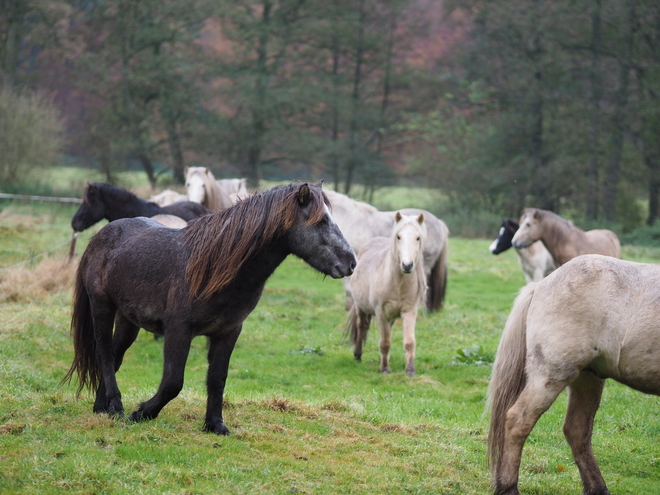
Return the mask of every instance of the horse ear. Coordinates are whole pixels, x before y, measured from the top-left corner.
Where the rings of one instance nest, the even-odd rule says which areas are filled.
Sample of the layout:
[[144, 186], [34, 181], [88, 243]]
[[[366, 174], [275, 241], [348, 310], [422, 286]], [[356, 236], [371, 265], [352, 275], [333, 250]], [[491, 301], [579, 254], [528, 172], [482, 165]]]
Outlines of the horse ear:
[[308, 183], [303, 183], [298, 190], [297, 198], [298, 202], [301, 206], [305, 206], [310, 202], [311, 194]]
[[323, 182], [324, 184], [324, 179], [322, 179], [318, 181], [315, 185], [317, 187], [322, 188]]
[[535, 208], [533, 218], [535, 219], [539, 219], [541, 215], [539, 210]]
[[395, 222], [398, 223], [402, 218], [402, 216], [400, 212], [398, 210], [395, 215]]
[[422, 213], [420, 213], [417, 219], [418, 223], [421, 225], [423, 224], [424, 220], [424, 214]]

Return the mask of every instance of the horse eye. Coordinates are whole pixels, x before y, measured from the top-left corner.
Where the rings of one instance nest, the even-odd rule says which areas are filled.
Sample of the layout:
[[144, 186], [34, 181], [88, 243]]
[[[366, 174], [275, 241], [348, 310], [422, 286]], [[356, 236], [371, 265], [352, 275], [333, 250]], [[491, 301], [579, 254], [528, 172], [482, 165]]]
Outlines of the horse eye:
[[417, 237], [417, 241], [421, 240], [420, 239], [420, 237]]
[[396, 236], [397, 240], [400, 240], [400, 238], [401, 240], [400, 235], [398, 235]]

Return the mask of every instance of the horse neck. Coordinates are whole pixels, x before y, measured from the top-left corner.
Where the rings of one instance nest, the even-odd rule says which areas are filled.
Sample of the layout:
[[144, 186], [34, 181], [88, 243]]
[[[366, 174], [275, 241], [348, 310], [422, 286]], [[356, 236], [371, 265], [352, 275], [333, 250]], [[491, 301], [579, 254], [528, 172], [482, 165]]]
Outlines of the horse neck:
[[127, 200], [114, 198], [114, 200], [107, 201], [108, 197], [104, 196], [105, 212], [105, 219], [112, 221], [122, 218], [128, 218], [142, 216], [150, 217], [163, 212], [160, 207], [154, 203], [145, 201], [134, 195]]
[[567, 221], [557, 216], [550, 216], [545, 219], [546, 227], [543, 231], [540, 239], [551, 254], [557, 266], [561, 265], [573, 257], [569, 251], [576, 238], [584, 237], [584, 231], [572, 225]]

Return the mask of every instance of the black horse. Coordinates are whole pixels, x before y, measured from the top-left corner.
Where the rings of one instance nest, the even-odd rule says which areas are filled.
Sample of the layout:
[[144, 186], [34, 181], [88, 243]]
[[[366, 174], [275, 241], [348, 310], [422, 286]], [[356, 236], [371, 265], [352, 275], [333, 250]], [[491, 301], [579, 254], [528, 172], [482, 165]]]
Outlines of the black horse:
[[108, 224], [93, 237], [81, 259], [76, 278], [71, 328], [75, 353], [74, 361], [63, 382], [67, 382], [77, 373], [79, 381], [79, 393], [85, 386], [96, 391], [95, 412], [121, 416], [124, 410], [115, 376], [126, 351], [134, 341], [140, 328], [165, 336], [163, 377], [157, 393], [130, 415], [130, 420], [138, 421], [156, 418], [164, 406], [178, 395], [183, 385], [185, 365], [193, 336], [204, 335], [209, 339], [207, 384], [208, 398], [204, 429], [219, 434], [230, 434], [222, 418], [223, 395], [231, 355], [245, 319], [257, 304], [267, 279], [289, 254], [296, 255], [321, 272], [335, 278], [351, 275], [356, 264], [355, 255], [330, 215], [329, 202], [319, 185], [303, 183], [276, 187], [249, 197], [228, 209], [207, 215], [179, 230], [166, 228], [147, 218], [122, 219]]
[[106, 183], [88, 183], [85, 188], [83, 194], [83, 202], [73, 217], [71, 224], [75, 232], [81, 232], [104, 218], [111, 221], [123, 218], [130, 218], [142, 216], [149, 217], [161, 214], [167, 214], [177, 216], [185, 220], [189, 221], [209, 213], [208, 209], [198, 203], [183, 201], [162, 207], [152, 202], [145, 201], [129, 191]]

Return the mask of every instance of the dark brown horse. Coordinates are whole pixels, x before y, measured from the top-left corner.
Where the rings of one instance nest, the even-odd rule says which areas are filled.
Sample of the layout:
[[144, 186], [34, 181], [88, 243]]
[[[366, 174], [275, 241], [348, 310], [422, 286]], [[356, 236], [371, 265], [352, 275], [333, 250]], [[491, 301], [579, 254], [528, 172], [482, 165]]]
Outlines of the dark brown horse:
[[188, 201], [182, 201], [163, 207], [151, 202], [145, 201], [129, 191], [106, 183], [88, 183], [83, 192], [83, 202], [72, 219], [72, 228], [77, 232], [81, 232], [104, 218], [111, 221], [123, 218], [144, 217], [151, 217], [161, 214], [173, 215], [188, 221], [209, 213], [209, 210], [200, 204]]
[[192, 338], [203, 334], [209, 339], [207, 387], [208, 399], [204, 429], [219, 434], [230, 434], [222, 418], [222, 402], [230, 357], [245, 319], [257, 304], [267, 279], [289, 254], [296, 255], [324, 274], [339, 278], [352, 274], [356, 261], [355, 255], [330, 215], [329, 203], [319, 184], [313, 185], [304, 183], [276, 187], [249, 197], [228, 209], [205, 216], [180, 230], [166, 228], [147, 218], [121, 219], [106, 225], [93, 237], [81, 259], [76, 281], [71, 329], [75, 353], [74, 361], [64, 381], [68, 381], [77, 373], [80, 392], [85, 386], [96, 391], [95, 412], [121, 416], [124, 410], [115, 376], [125, 353], [142, 328], [165, 337], [163, 377], [157, 393], [129, 416], [131, 421], [155, 419], [163, 407], [179, 393], [183, 386], [184, 370]]

